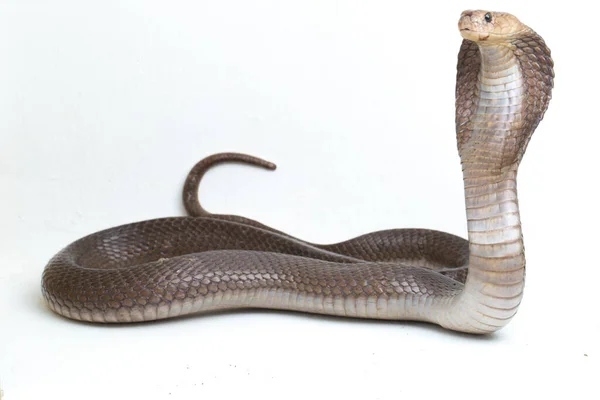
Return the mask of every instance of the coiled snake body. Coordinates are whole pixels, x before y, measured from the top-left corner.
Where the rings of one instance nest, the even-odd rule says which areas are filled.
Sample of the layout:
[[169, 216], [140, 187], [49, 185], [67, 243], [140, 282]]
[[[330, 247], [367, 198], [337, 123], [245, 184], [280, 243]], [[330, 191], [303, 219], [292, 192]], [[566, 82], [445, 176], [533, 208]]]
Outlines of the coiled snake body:
[[246, 218], [228, 215], [212, 215], [203, 210], [197, 199], [197, 189], [203, 173], [215, 163], [233, 161], [244, 162], [272, 169], [274, 165], [263, 160], [235, 153], [217, 154], [199, 162], [189, 174], [184, 190], [184, 203], [190, 216], [159, 219], [124, 225], [89, 235], [69, 245], [50, 260], [43, 273], [42, 292], [52, 310], [68, 318], [102, 323], [148, 321], [210, 310], [250, 307], [281, 309], [353, 317], [428, 321], [453, 330], [475, 333], [493, 332], [507, 324], [517, 311], [524, 288], [525, 261], [516, 190], [517, 169], [530, 138], [547, 108], [553, 84], [553, 62], [542, 38], [510, 14], [480, 11], [464, 11], [459, 21], [459, 29], [464, 39], [458, 57], [456, 96], [456, 132], [463, 170], [468, 226], [468, 241], [450, 234], [431, 230], [401, 229], [377, 232], [332, 245], [311, 244]]

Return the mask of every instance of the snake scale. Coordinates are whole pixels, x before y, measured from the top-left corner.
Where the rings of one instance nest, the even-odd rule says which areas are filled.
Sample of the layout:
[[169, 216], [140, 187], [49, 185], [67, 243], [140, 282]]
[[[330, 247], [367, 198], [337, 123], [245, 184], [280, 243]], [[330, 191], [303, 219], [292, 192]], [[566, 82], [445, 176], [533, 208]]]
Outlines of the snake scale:
[[250, 308], [271, 308], [349, 317], [426, 321], [453, 330], [478, 334], [494, 332], [507, 324], [515, 314], [522, 299], [525, 274], [525, 259], [516, 188], [517, 170], [532, 134], [543, 117], [551, 97], [554, 75], [550, 52], [542, 38], [512, 15], [500, 12], [464, 11], [458, 23], [463, 40], [458, 57], [456, 92], [456, 132], [463, 173], [469, 241], [444, 232], [420, 229], [397, 229], [370, 233], [341, 243], [321, 245], [306, 242], [252, 220], [239, 216], [210, 214], [201, 207], [197, 197], [198, 186], [204, 173], [215, 164], [234, 161], [275, 169], [274, 165], [258, 158], [236, 153], [217, 154], [200, 161], [188, 175], [183, 195], [188, 216], [157, 219], [129, 224], [94, 233], [70, 244], [50, 260], [42, 275], [42, 292], [51, 310], [67, 318], [103, 323], [123, 323], [154, 320], [219, 309]]

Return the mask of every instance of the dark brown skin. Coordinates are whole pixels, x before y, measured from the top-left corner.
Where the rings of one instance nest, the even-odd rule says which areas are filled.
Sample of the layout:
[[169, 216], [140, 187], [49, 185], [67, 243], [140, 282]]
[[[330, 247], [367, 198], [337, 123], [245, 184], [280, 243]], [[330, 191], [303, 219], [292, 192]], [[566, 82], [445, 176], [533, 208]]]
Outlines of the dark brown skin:
[[[350, 257], [355, 261], [395, 262], [407, 265], [423, 266], [438, 270], [443, 274], [463, 282], [466, 278], [466, 264], [468, 260], [468, 241], [455, 235], [439, 231], [423, 229], [392, 229], [367, 234], [339, 243], [325, 245], [312, 243], [293, 238], [299, 242], [330, 252]], [[208, 157], [197, 163], [188, 174], [183, 191], [183, 203], [189, 215], [195, 217], [208, 217], [214, 219], [234, 222], [248, 226], [259, 228], [292, 238], [290, 235], [248, 218], [234, 215], [214, 214], [207, 212], [201, 205], [198, 198], [198, 190], [202, 178], [211, 167], [228, 162], [252, 165], [271, 170], [276, 169], [276, 165], [262, 159], [239, 153], [220, 153]]]
[[[506, 139], [502, 157], [498, 161], [500, 168], [509, 167], [520, 162], [533, 133], [542, 119], [550, 101], [554, 80], [553, 62], [549, 49], [542, 38], [533, 31], [529, 31], [515, 38], [511, 43], [514, 48], [514, 53], [525, 75], [524, 84], [524, 89], [528, 94], [527, 102], [523, 112], [524, 120], [512, 129]], [[478, 44], [470, 40], [464, 39], [462, 43], [458, 57], [456, 93], [456, 124], [458, 148], [463, 160], [468, 159], [470, 163], [475, 161], [472, 153], [463, 151], [463, 147], [471, 138], [473, 126], [470, 122], [472, 116], [475, 112], [477, 105], [473, 100], [473, 95], [476, 91], [477, 76], [480, 68], [480, 53]]]
[[216, 154], [201, 161], [192, 169], [184, 185], [183, 200], [190, 217], [168, 218], [133, 223], [95, 233], [72, 243], [51, 259], [42, 276], [42, 292], [52, 310], [68, 318], [105, 323], [147, 321], [212, 310], [251, 307], [272, 308], [351, 317], [433, 322], [452, 330], [479, 334], [494, 332], [507, 324], [517, 311], [523, 294], [525, 261], [516, 188], [517, 170], [530, 138], [545, 112], [550, 100], [554, 74], [550, 52], [541, 37], [511, 14], [469, 10], [462, 13], [458, 26], [464, 40], [459, 53], [456, 93], [456, 133], [463, 170], [469, 241], [447, 233], [420, 229], [398, 229], [370, 233], [345, 242], [328, 245], [311, 244], [247, 218], [233, 215], [213, 215], [203, 209], [196, 197], [201, 179], [209, 168], [222, 162], [239, 162], [275, 170], [275, 164], [249, 156], [233, 153]]

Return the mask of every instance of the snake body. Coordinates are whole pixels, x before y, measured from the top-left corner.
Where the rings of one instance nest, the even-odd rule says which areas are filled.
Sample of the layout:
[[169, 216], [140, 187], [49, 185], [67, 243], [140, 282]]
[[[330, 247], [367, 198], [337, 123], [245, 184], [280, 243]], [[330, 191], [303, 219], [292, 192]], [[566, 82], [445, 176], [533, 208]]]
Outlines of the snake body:
[[281, 309], [350, 317], [427, 321], [454, 330], [473, 333], [490, 333], [506, 325], [516, 313], [523, 294], [525, 271], [525, 259], [516, 188], [517, 170], [530, 138], [544, 114], [550, 100], [554, 74], [550, 52], [541, 37], [511, 14], [485, 11], [464, 11], [459, 19], [459, 29], [464, 39], [458, 57], [456, 93], [456, 133], [463, 170], [469, 241], [447, 233], [420, 229], [398, 229], [371, 233], [341, 243], [321, 245], [306, 242], [247, 218], [231, 215], [214, 215], [204, 211], [197, 198], [197, 188], [204, 173], [216, 163], [238, 161], [273, 169], [274, 165], [258, 158], [234, 153], [217, 154], [201, 161], [190, 172], [184, 188], [184, 203], [190, 216], [157, 219], [129, 224], [94, 233], [70, 244], [50, 260], [43, 273], [42, 292], [51, 310], [67, 318], [104, 323], [148, 321], [213, 310], [251, 307]]

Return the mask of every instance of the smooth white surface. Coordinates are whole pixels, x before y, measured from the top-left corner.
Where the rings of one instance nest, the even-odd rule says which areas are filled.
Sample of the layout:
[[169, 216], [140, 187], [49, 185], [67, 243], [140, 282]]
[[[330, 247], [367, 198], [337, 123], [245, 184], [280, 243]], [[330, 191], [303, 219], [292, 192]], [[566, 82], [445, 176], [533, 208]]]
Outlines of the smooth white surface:
[[[313, 399], [480, 398], [493, 399], [559, 397], [578, 399], [597, 398], [600, 350], [598, 231], [598, 60], [596, 23], [598, 7], [585, 2], [499, 1], [482, 2], [316, 1], [105, 1], [101, 2], [4, 0], [0, 5], [0, 346], [0, 383], [6, 399], [208, 398]], [[423, 324], [358, 321], [267, 311], [236, 312], [129, 326], [101, 326], [77, 323], [57, 317], [46, 308], [40, 295], [40, 277], [45, 263], [62, 247], [83, 235], [111, 226], [151, 218], [183, 214], [179, 196], [186, 173], [197, 160], [212, 153], [233, 150], [261, 156], [279, 164], [275, 174], [240, 166], [224, 166], [207, 175], [201, 191], [202, 203], [211, 211], [244, 215], [314, 242], [337, 242], [369, 231], [397, 227], [425, 227], [465, 235], [466, 227], [461, 175], [454, 134], [454, 90], [456, 59], [461, 39], [455, 25], [462, 10], [475, 7], [512, 12], [542, 35], [551, 48], [556, 65], [554, 100], [530, 145], [520, 171], [519, 192], [528, 263], [526, 293], [520, 311], [508, 327], [489, 337], [464, 336]]]

